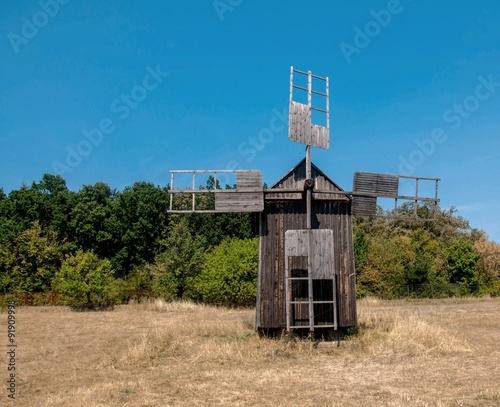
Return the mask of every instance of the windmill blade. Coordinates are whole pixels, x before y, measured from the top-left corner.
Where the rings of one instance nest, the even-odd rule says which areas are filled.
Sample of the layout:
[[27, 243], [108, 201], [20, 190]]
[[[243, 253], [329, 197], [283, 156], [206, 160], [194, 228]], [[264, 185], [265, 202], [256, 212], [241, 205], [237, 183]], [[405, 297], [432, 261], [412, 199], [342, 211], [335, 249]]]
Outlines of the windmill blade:
[[238, 171], [236, 174], [237, 177], [236, 190], [230, 190], [218, 192], [215, 196], [215, 212], [261, 212], [264, 208], [264, 196], [262, 184], [262, 177], [260, 171]]
[[[290, 95], [289, 118], [289, 139], [296, 142], [325, 149], [329, 149], [329, 81], [328, 77], [322, 77], [311, 73], [298, 70], [291, 67], [290, 80]], [[302, 76], [307, 76], [307, 88], [298, 85], [294, 83], [294, 74]], [[324, 126], [313, 123], [312, 113], [314, 110], [317, 114], [322, 115], [324, 119]], [[294, 99], [294, 90], [307, 98], [307, 104], [301, 103]], [[323, 83], [324, 88], [319, 89], [313, 89], [313, 77], [320, 83]], [[320, 100], [313, 104], [313, 94]]]
[[297, 102], [291, 101], [290, 105], [289, 120], [289, 139], [293, 141], [307, 145], [315, 146], [325, 149], [329, 149], [329, 129], [326, 127], [317, 125], [312, 123], [311, 114], [311, 110], [312, 108], [307, 105]]
[[[352, 209], [353, 215], [360, 216], [377, 217], [377, 198], [389, 198], [394, 199], [394, 216], [396, 213], [398, 202], [413, 202], [414, 215], [409, 219], [431, 220], [435, 220], [435, 210], [433, 218], [418, 218], [418, 207], [419, 203], [434, 205], [434, 210], [439, 202], [438, 195], [438, 186], [439, 178], [434, 178], [411, 176], [393, 175], [377, 173], [357, 172], [354, 175], [352, 195], [353, 200]], [[401, 179], [410, 179], [415, 181], [415, 191], [413, 195], [400, 195], [399, 188]], [[419, 195], [419, 182], [430, 182], [435, 183], [434, 196], [427, 196]]]
[[[261, 212], [264, 208], [264, 193], [262, 185], [262, 176], [260, 171], [250, 170], [171, 170], [171, 187], [169, 191], [170, 199], [169, 213], [205, 213], [228, 212]], [[217, 174], [226, 173], [236, 174], [236, 188], [224, 190], [217, 188]], [[215, 189], [196, 189], [196, 174], [212, 175]], [[192, 178], [192, 183], [191, 187], [179, 188], [174, 189], [175, 181], [175, 174], [191, 174]], [[205, 195], [210, 193], [214, 197], [212, 201], [206, 199], [204, 200], [212, 203], [212, 208], [200, 208], [200, 195]], [[191, 195], [191, 200], [184, 200], [184, 205], [179, 206], [174, 200], [174, 196]]]
[[373, 197], [357, 195], [353, 195], [352, 208], [352, 215], [356, 216], [375, 217], [377, 210], [377, 198]]
[[369, 193], [377, 195], [375, 196], [392, 197], [397, 197], [399, 180], [398, 176], [378, 173], [357, 172], [354, 174], [353, 189], [353, 193]]

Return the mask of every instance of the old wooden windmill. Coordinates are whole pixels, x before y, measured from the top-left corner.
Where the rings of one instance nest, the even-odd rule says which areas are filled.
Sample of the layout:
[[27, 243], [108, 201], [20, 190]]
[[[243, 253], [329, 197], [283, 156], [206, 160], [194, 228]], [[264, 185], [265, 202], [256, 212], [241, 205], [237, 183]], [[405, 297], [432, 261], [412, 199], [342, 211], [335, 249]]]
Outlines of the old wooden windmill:
[[[253, 212], [259, 215], [259, 260], [256, 313], [256, 329], [271, 334], [285, 329], [289, 331], [298, 330], [323, 335], [333, 331], [357, 325], [352, 225], [352, 216], [376, 216], [377, 198], [391, 198], [396, 209], [398, 203], [412, 201], [415, 218], [419, 202], [436, 206], [438, 202], [438, 179], [355, 172], [352, 192], [344, 191], [311, 161], [311, 147], [329, 149], [329, 79], [291, 68], [290, 75], [289, 139], [306, 145], [306, 157], [268, 189], [263, 189], [261, 172], [241, 170], [171, 170], [170, 213], [224, 212]], [[217, 174], [232, 173], [236, 175], [236, 188], [231, 190], [213, 189], [197, 189], [196, 175], [211, 174], [217, 187]], [[402, 195], [398, 192], [403, 179], [411, 179], [415, 186], [414, 193]], [[419, 183], [433, 183], [433, 196], [419, 196]], [[177, 188], [176, 175], [189, 175], [192, 181], [190, 187]], [[213, 208], [199, 206], [200, 196], [208, 193], [214, 196]], [[175, 203], [176, 196], [190, 194], [189, 207], [181, 207]], [[296, 83], [296, 76], [301, 77], [306, 85], [300, 86]], [[320, 124], [315, 124], [314, 114], [322, 116]]]

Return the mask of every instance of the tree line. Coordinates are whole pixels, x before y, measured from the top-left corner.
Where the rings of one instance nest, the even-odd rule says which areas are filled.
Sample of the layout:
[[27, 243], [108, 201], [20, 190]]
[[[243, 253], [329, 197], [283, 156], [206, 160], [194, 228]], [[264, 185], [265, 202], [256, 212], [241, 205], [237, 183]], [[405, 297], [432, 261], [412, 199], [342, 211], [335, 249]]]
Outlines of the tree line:
[[[485, 232], [471, 227], [465, 218], [458, 216], [454, 207], [447, 210], [437, 208], [434, 221], [426, 222], [401, 219], [415, 213], [413, 203], [407, 203], [398, 209], [399, 220], [390, 217], [394, 214], [386, 211], [387, 218], [355, 218], [353, 232], [358, 296], [371, 295], [390, 297], [406, 296], [411, 291], [414, 296], [447, 296], [459, 294], [483, 294], [500, 295], [500, 245], [489, 240]], [[419, 218], [434, 218], [434, 210], [427, 206], [417, 207]]]
[[[252, 228], [251, 213], [195, 214], [168, 214], [169, 202], [168, 186], [162, 187], [146, 182], [137, 182], [119, 192], [103, 182], [84, 186], [77, 192], [68, 190], [65, 179], [58, 175], [45, 174], [41, 180], [12, 191], [7, 195], [0, 188], [0, 294], [33, 294], [53, 292], [63, 293], [62, 301], [77, 306], [104, 306], [114, 302], [125, 301], [135, 292], [147, 292], [169, 299], [178, 298], [234, 304], [248, 304], [255, 298], [257, 243]], [[239, 253], [241, 270], [235, 270], [236, 258], [232, 260], [234, 265], [226, 273], [235, 273], [247, 289], [244, 294], [232, 275], [216, 287], [216, 281], [206, 276], [216, 276], [217, 261], [210, 258], [219, 253], [231, 259], [233, 253]], [[214, 188], [213, 180], [208, 180], [206, 188]], [[228, 291], [240, 292], [236, 296]]]
[[[41, 180], [12, 191], [7, 196], [0, 187], [0, 294], [25, 294], [62, 293], [57, 301], [79, 307], [102, 306], [125, 301], [145, 293], [169, 299], [188, 299], [205, 302], [236, 305], [252, 304], [255, 298], [258, 255], [258, 244], [250, 213], [194, 214], [168, 214], [169, 200], [168, 186], [162, 187], [146, 182], [138, 182], [119, 191], [102, 182], [84, 186], [77, 192], [68, 190], [64, 179], [58, 175], [45, 174]], [[500, 294], [500, 245], [490, 241], [483, 231], [473, 229], [454, 209], [444, 210], [438, 208], [435, 222], [414, 222], [376, 218], [353, 218], [353, 233], [358, 295], [385, 295], [389, 288], [411, 285], [422, 287], [421, 296], [429, 295], [429, 290], [452, 283], [466, 293], [478, 292], [496, 295]], [[213, 202], [213, 194], [205, 194], [197, 205], [210, 206]], [[414, 212], [410, 204], [400, 208], [401, 215]], [[214, 189], [213, 178], [203, 188]], [[182, 205], [183, 197], [177, 197], [174, 205]], [[431, 210], [420, 206], [419, 212]]]

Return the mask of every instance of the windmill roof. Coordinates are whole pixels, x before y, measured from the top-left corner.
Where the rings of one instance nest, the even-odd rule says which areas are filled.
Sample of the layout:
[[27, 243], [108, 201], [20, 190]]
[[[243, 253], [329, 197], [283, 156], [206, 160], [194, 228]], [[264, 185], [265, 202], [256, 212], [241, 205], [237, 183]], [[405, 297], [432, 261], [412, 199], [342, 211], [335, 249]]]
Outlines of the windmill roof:
[[[270, 188], [265, 191], [266, 198], [275, 199], [293, 200], [302, 199], [302, 193], [304, 190], [304, 183], [306, 179], [306, 160], [302, 159], [299, 163], [273, 184]], [[347, 201], [351, 201], [351, 196], [344, 194], [335, 194], [330, 192], [345, 191], [322, 171], [311, 162], [311, 177], [315, 180], [314, 195], [315, 199], [324, 200]]]
[[[296, 180], [301, 180], [305, 179], [305, 173], [306, 159], [304, 158], [295, 166], [291, 169], [272, 185], [269, 189], [274, 189], [279, 188], [282, 183], [287, 179], [294, 174], [301, 174], [302, 176]], [[344, 191], [341, 187], [337, 184], [327, 175], [313, 163], [311, 161], [311, 168], [314, 176], [315, 171], [316, 175], [320, 175], [337, 190]]]

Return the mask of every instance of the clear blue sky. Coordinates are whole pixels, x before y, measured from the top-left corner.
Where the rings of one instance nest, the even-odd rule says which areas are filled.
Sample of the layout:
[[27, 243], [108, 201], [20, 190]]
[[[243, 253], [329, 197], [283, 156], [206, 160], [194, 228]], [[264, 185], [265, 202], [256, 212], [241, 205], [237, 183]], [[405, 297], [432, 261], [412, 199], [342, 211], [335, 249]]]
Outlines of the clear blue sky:
[[0, 0], [0, 185], [7, 192], [40, 179], [44, 173], [61, 173], [73, 191], [102, 180], [118, 190], [140, 179], [162, 185], [169, 183], [169, 169], [222, 169], [230, 167], [262, 170], [264, 180], [270, 185], [304, 157], [304, 146], [289, 141], [282, 117], [287, 115], [290, 66], [330, 78], [332, 111], [330, 150], [313, 149], [313, 161], [347, 191], [351, 189], [354, 171], [401, 173], [442, 178], [440, 191], [442, 207], [456, 206], [473, 227], [484, 229], [492, 240], [500, 242], [500, 196], [498, 176], [500, 159], [500, 4], [497, 0], [469, 1], [394, 0], [353, 2], [328, 0], [308, 1], [286, 0], [124, 1], [68, 0], [14, 1]]

